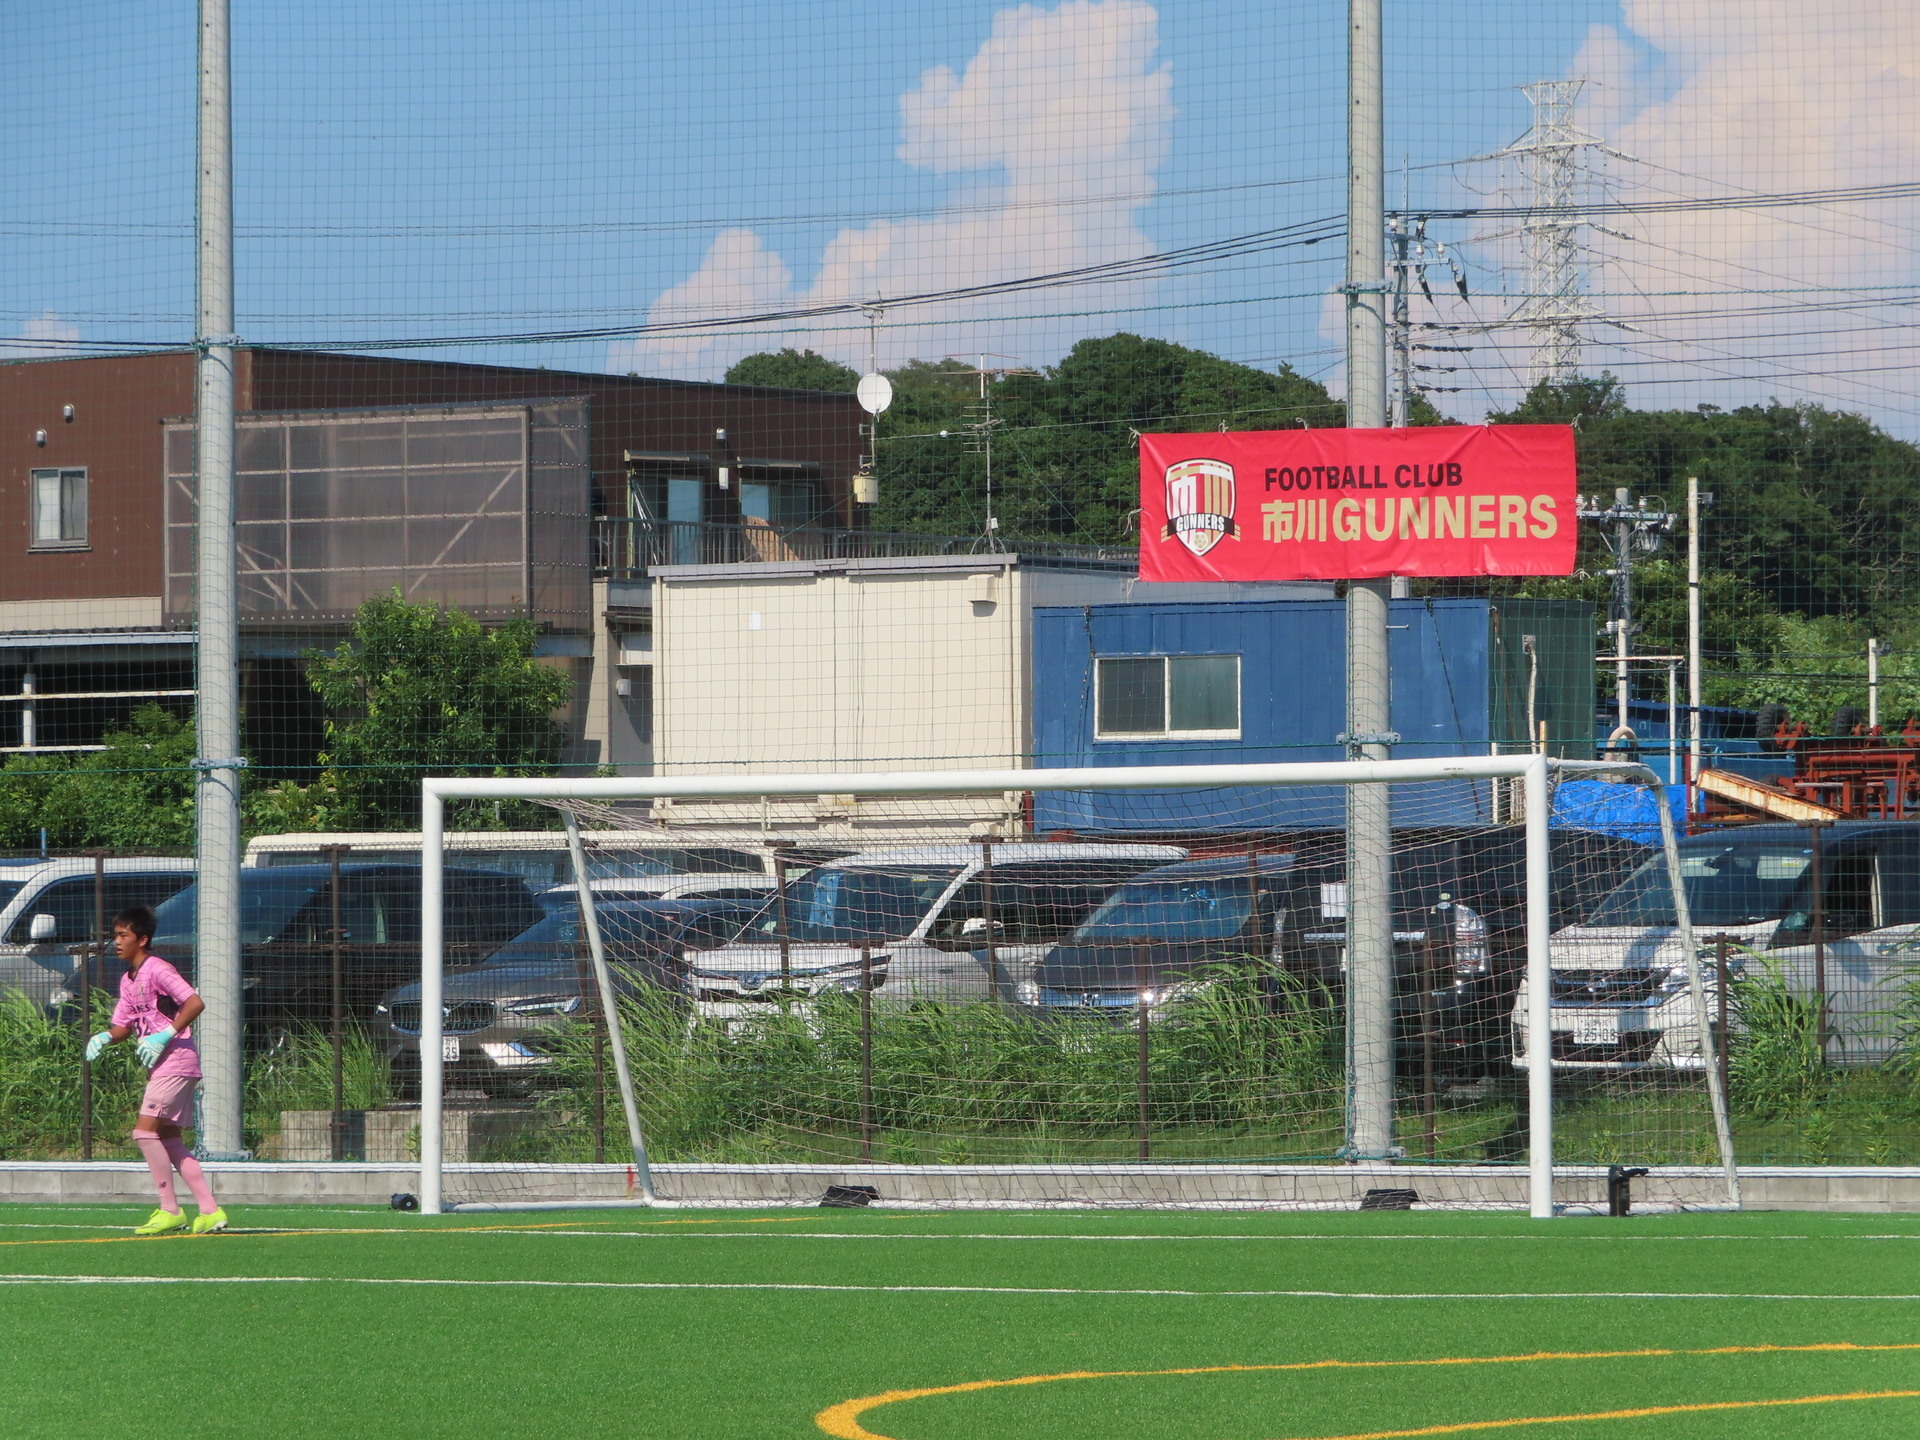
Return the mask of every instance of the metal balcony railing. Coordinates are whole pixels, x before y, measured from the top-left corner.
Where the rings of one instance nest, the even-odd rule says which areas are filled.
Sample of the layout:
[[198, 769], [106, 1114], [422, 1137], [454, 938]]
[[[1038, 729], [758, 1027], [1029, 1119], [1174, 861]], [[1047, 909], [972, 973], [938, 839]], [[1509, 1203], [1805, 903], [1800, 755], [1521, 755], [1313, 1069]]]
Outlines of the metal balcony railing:
[[[985, 552], [989, 546], [980, 536], [956, 536], [817, 527], [782, 528], [763, 524], [724, 524], [704, 522], [662, 522], [630, 517], [600, 517], [593, 520], [594, 576], [618, 581], [643, 579], [651, 567], [672, 565], [801, 562], [825, 560], [960, 555]], [[997, 548], [1022, 555], [1132, 563], [1138, 558], [1133, 546], [1095, 546], [1047, 540], [1028, 540], [1003, 536]]]

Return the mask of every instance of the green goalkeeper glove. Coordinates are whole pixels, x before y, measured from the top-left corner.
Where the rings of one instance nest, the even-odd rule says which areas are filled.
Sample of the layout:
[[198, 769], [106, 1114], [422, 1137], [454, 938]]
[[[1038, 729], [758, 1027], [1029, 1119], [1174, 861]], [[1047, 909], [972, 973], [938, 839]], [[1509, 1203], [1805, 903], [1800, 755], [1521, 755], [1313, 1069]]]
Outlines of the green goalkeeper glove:
[[102, 1031], [94, 1034], [90, 1037], [85, 1048], [85, 1059], [90, 1063], [96, 1061], [105, 1048], [111, 1043], [113, 1038], [110, 1031]]
[[166, 1047], [175, 1038], [177, 1031], [171, 1026], [167, 1026], [160, 1031], [141, 1037], [136, 1044], [136, 1053], [142, 1064], [151, 1069], [158, 1063]]

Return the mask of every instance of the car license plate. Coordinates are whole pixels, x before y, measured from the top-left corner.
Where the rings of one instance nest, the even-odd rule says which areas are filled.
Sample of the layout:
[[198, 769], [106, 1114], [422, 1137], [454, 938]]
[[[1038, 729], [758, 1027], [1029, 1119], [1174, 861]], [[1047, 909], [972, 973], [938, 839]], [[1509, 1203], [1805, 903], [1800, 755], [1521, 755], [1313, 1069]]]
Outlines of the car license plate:
[[443, 1036], [442, 1043], [442, 1056], [443, 1062], [457, 1062], [460, 1058], [461, 1049], [458, 1037], [450, 1036]]
[[1618, 1045], [1620, 1036], [1619, 1018], [1615, 1015], [1575, 1016], [1573, 1038], [1576, 1045]]

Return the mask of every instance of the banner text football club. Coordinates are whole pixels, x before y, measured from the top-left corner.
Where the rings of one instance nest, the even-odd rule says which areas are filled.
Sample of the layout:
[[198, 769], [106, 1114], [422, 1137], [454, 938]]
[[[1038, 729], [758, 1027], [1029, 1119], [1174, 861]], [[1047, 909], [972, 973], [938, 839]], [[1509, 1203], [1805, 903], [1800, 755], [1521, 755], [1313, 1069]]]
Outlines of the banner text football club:
[[1398, 430], [1318, 430], [1142, 435], [1141, 440], [1141, 578], [1152, 581], [1224, 581], [1559, 574], [1572, 573], [1576, 547], [1574, 442], [1570, 426], [1425, 426]]

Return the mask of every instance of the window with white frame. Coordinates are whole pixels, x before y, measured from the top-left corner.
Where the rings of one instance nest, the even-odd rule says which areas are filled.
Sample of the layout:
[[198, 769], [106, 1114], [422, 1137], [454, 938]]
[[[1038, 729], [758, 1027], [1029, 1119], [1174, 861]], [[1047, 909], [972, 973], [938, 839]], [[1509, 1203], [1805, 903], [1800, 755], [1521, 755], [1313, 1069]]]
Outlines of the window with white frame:
[[87, 470], [83, 468], [48, 468], [31, 470], [30, 489], [32, 507], [30, 549], [84, 549], [88, 544], [87, 488]]
[[1096, 657], [1096, 737], [1100, 739], [1183, 738], [1238, 739], [1240, 734], [1240, 655], [1185, 655], [1141, 657]]

